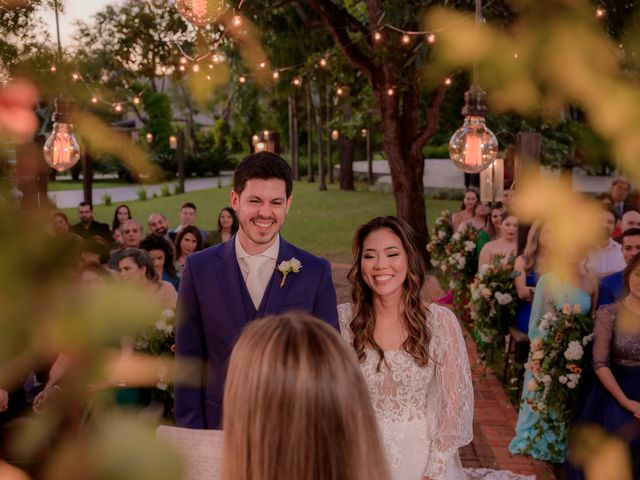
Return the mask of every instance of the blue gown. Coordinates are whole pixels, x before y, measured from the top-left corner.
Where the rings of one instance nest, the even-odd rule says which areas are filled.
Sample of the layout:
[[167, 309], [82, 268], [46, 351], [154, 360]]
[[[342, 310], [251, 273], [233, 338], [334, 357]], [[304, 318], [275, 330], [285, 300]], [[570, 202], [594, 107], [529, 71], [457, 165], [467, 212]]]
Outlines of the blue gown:
[[[536, 399], [536, 392], [530, 392], [527, 388], [527, 384], [532, 378], [531, 371], [525, 370], [520, 409], [514, 437], [509, 445], [509, 451], [514, 454], [520, 453], [529, 455], [536, 459], [558, 463], [562, 463], [565, 459], [566, 443], [566, 438], [558, 438], [551, 432], [549, 428], [545, 428], [546, 416], [531, 410], [526, 399]], [[591, 295], [582, 289], [563, 281], [554, 273], [547, 273], [539, 278], [533, 300], [528, 332], [529, 339], [533, 339], [542, 336], [539, 327], [542, 316], [548, 311], [548, 305], [552, 302], [557, 309], [561, 309], [564, 304], [574, 305], [579, 303], [583, 314], [589, 314], [591, 307]], [[541, 424], [545, 433], [542, 439], [531, 445], [532, 439], [535, 434], [534, 425]]]
[[[528, 328], [532, 306], [532, 302], [518, 300], [516, 310], [514, 322], [514, 326], [522, 332], [528, 332]], [[539, 278], [538, 273], [534, 271], [531, 271], [526, 274], [525, 281], [527, 287], [536, 287]]]

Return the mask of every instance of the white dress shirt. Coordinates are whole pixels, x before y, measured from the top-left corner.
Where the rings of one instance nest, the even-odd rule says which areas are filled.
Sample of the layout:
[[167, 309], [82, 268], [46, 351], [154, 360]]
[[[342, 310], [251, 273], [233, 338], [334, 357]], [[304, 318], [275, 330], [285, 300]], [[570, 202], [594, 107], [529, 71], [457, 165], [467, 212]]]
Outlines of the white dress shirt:
[[598, 248], [588, 253], [586, 259], [586, 266], [590, 273], [594, 274], [599, 279], [608, 275], [625, 269], [626, 265], [622, 251], [622, 246], [610, 238], [607, 244], [604, 248]]
[[256, 255], [251, 255], [246, 252], [239, 241], [239, 235], [235, 235], [235, 247], [237, 260], [244, 280], [253, 302], [256, 309], [259, 309], [260, 305], [268, 284], [275, 270], [280, 244], [280, 239], [278, 234], [274, 243], [268, 249], [261, 253]]

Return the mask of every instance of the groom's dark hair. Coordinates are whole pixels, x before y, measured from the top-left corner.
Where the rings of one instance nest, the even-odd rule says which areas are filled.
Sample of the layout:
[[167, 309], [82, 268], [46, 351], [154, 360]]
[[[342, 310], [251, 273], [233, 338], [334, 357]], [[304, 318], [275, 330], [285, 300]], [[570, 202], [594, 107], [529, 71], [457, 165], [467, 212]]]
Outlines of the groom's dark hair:
[[292, 174], [290, 166], [283, 158], [276, 154], [265, 151], [251, 154], [244, 158], [236, 168], [234, 174], [234, 190], [239, 196], [244, 189], [247, 181], [253, 179], [262, 179], [266, 180], [273, 179], [279, 179], [285, 181], [286, 194], [286, 198], [290, 198], [292, 191]]

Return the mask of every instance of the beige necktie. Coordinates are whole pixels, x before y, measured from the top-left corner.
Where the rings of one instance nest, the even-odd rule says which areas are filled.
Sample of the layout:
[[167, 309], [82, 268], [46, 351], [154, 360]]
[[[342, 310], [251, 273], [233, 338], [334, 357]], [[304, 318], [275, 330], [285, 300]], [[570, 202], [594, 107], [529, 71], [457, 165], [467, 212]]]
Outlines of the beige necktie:
[[260, 269], [266, 257], [257, 255], [253, 256], [246, 256], [244, 259], [248, 268], [248, 274], [246, 280], [246, 285], [256, 310], [258, 310], [264, 294], [264, 286], [260, 278]]

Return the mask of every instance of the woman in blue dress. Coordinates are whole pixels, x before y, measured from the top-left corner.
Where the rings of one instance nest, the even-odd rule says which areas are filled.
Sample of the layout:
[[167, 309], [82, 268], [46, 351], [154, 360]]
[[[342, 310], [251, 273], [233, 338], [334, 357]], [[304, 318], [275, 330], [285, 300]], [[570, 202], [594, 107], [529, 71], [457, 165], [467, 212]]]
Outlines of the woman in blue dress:
[[[593, 365], [597, 378], [592, 387], [577, 420], [578, 425], [596, 424], [625, 442], [629, 449], [629, 456], [632, 461], [633, 479], [640, 479], [640, 255], [636, 255], [624, 271], [624, 285], [628, 294], [618, 303], [602, 306], [598, 311], [594, 329], [593, 352]], [[575, 461], [583, 466], [588, 466], [588, 448], [580, 444], [580, 434], [570, 445], [570, 460]], [[571, 468], [568, 473], [568, 478], [572, 480], [583, 479], [583, 472]]]
[[522, 332], [527, 333], [531, 310], [531, 303], [533, 299], [541, 268], [540, 266], [544, 263], [544, 256], [549, 238], [549, 234], [548, 227], [543, 226], [540, 222], [535, 222], [531, 227], [527, 236], [527, 241], [522, 255], [518, 256], [515, 261], [514, 267], [514, 271], [520, 274], [514, 280], [515, 285], [518, 298], [514, 322], [514, 326]]
[[[539, 327], [542, 317], [549, 311], [551, 306], [561, 310], [563, 304], [580, 305], [582, 314], [593, 314], [593, 306], [597, 305], [598, 281], [596, 277], [588, 273], [581, 263], [582, 257], [576, 254], [575, 258], [569, 259], [568, 271], [563, 275], [557, 272], [551, 272], [541, 276], [538, 282], [534, 296], [528, 330], [529, 338], [543, 337]], [[565, 456], [566, 444], [565, 435], [560, 438], [555, 435], [547, 425], [547, 415], [533, 411], [526, 401], [530, 400], [537, 403], [537, 393], [528, 390], [527, 385], [533, 374], [526, 368], [524, 378], [520, 409], [514, 437], [509, 446], [509, 451], [514, 454], [527, 454], [536, 459], [558, 463], [563, 463]], [[543, 431], [542, 437], [538, 436], [537, 431]]]

